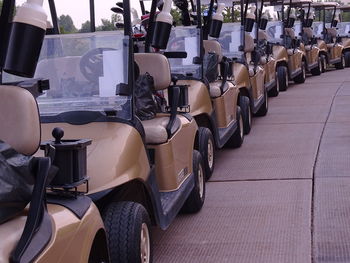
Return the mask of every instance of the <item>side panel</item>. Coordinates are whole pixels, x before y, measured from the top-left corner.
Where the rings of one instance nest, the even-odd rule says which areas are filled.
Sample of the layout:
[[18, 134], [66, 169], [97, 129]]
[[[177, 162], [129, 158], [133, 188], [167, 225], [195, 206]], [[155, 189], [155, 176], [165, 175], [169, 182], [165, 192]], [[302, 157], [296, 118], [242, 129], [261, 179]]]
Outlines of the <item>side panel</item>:
[[252, 88], [254, 101], [260, 100], [259, 99], [263, 96], [264, 96], [265, 89], [264, 84], [265, 74], [263, 69], [259, 66], [257, 68], [256, 74], [252, 77], [251, 78]]
[[87, 174], [90, 178], [89, 185], [89, 194], [97, 192], [117, 186], [134, 179], [139, 179], [146, 182], [150, 170], [149, 163], [145, 148], [141, 137], [138, 131], [129, 125], [121, 123], [111, 122], [97, 122], [84, 125], [73, 125], [65, 123], [56, 123], [42, 124], [42, 141], [53, 140], [51, 133], [54, 127], [61, 127], [65, 133], [63, 139], [79, 139], [83, 138], [92, 139], [92, 144], [87, 147]]
[[343, 46], [338, 44], [334, 45], [336, 46], [330, 48], [330, 60], [332, 60], [340, 58], [342, 54], [343, 48]]
[[284, 60], [284, 61], [288, 62], [288, 56], [286, 48], [283, 46], [278, 45], [274, 45], [273, 48], [273, 58], [277, 60], [278, 61]]
[[315, 46], [311, 46], [310, 49], [306, 49], [306, 57], [308, 66], [311, 66], [318, 63], [319, 51], [321, 50]]
[[343, 42], [341, 42], [344, 48], [345, 49], [349, 49], [350, 47], [350, 38], [342, 38], [341, 41]]
[[101, 218], [98, 210], [93, 203], [83, 218], [80, 221], [73, 213], [61, 206], [55, 205], [49, 205], [48, 210], [53, 219], [54, 235], [50, 243], [46, 249], [37, 260], [37, 262], [63, 262], [61, 263], [74, 262], [81, 263], [88, 262], [90, 252], [95, 235], [100, 229], [104, 229], [104, 225]]
[[288, 61], [289, 75], [293, 75], [298, 71], [301, 69], [302, 58], [303, 56], [303, 52], [298, 50], [292, 50], [288, 51], [290, 52], [289, 60]]
[[276, 60], [273, 58], [269, 58], [269, 62], [264, 65], [265, 77], [265, 84], [267, 85], [271, 85], [271, 83], [275, 81], [276, 75]]
[[192, 80], [181, 80], [177, 82], [180, 85], [189, 85], [188, 90], [188, 96], [190, 108], [190, 112], [192, 116], [196, 116], [205, 113], [209, 115], [210, 116], [213, 110], [210, 96], [209, 91], [205, 84], [200, 81]]
[[244, 65], [240, 63], [234, 63], [233, 66], [233, 71], [235, 83], [236, 84], [238, 88], [244, 87], [248, 88], [250, 87], [249, 74], [248, 70], [245, 65]]
[[149, 145], [148, 148], [155, 150], [156, 175], [158, 186], [161, 191], [172, 191], [178, 189], [182, 183], [192, 172], [192, 157], [195, 138], [198, 127], [194, 119], [190, 122], [184, 117], [180, 116], [182, 126], [167, 143], [156, 145]]
[[237, 103], [237, 99], [239, 91], [240, 90], [231, 84], [233, 83], [229, 83], [230, 88], [220, 97], [213, 99], [215, 112], [218, 126], [220, 128], [226, 128], [232, 121], [236, 119]]

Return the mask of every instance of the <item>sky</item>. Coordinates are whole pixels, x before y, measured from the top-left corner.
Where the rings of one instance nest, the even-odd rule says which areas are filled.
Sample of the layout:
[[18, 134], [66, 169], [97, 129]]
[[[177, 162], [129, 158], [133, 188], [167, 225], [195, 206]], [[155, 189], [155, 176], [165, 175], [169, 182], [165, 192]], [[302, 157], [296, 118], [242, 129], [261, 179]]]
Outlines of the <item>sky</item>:
[[[80, 25], [89, 19], [89, 0], [56, 0], [55, 3], [58, 17], [63, 14], [65, 15], [69, 15], [72, 17], [75, 27], [79, 29], [82, 26]], [[110, 10], [111, 7], [115, 6], [116, 2], [123, 0], [95, 0], [95, 14], [96, 26], [101, 25], [101, 18], [106, 18], [110, 19], [112, 14]], [[131, 6], [138, 10], [139, 16], [140, 14], [139, 0], [131, 0]], [[50, 14], [49, 12], [48, 1], [44, 0], [44, 7], [48, 15]], [[17, 0], [15, 5], [20, 5], [26, 1], [24, 0]], [[150, 4], [150, 2], [146, 2], [145, 5]]]

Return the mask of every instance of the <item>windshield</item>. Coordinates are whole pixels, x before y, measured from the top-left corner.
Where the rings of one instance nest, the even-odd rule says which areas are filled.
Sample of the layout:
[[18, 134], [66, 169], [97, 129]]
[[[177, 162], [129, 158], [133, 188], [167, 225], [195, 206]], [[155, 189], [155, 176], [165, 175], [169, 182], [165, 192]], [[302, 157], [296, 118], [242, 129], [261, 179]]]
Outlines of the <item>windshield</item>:
[[282, 9], [282, 5], [276, 5], [272, 7], [266, 7], [264, 8], [266, 16], [267, 16], [269, 20], [266, 27], [266, 34], [268, 39], [267, 40], [272, 43], [281, 43], [283, 39], [281, 38], [282, 34], [283, 27], [283, 23], [281, 20], [280, 14]]
[[220, 36], [218, 40], [222, 47], [223, 55], [227, 57], [232, 57], [243, 58], [244, 54], [239, 48], [243, 43], [242, 38], [241, 25], [240, 21], [235, 23], [223, 23], [222, 28]]
[[201, 64], [194, 64], [195, 58], [200, 58], [200, 33], [199, 29], [195, 26], [190, 26], [182, 27], [184, 26], [179, 26], [174, 28], [171, 32], [166, 51], [169, 52], [187, 52], [187, 58], [169, 58], [170, 65], [172, 73], [186, 75], [201, 78]]
[[[85, 33], [64, 35], [46, 36], [34, 77], [48, 79], [50, 82], [50, 89], [37, 99], [41, 115], [56, 115], [64, 112], [75, 111], [116, 111], [118, 117], [129, 119], [131, 118], [130, 97], [116, 96], [116, 86], [119, 84], [128, 84], [128, 39], [119, 31], [113, 32]], [[4, 82], [12, 82], [21, 80], [18, 77], [6, 74], [4, 74]]]
[[338, 23], [337, 28], [338, 26], [338, 34], [341, 36], [349, 36], [350, 30], [350, 22], [340, 22], [342, 23]]
[[314, 22], [312, 25], [313, 30], [315, 37], [319, 38], [323, 37], [322, 33], [323, 29], [323, 22]]

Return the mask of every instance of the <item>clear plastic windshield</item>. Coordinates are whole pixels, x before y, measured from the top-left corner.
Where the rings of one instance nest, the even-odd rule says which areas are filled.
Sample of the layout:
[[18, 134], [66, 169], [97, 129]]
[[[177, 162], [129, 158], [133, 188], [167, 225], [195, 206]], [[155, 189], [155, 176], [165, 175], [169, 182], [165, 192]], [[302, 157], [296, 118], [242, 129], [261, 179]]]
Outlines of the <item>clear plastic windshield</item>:
[[302, 34], [302, 25], [301, 21], [296, 21], [295, 20], [294, 25], [293, 29], [294, 27], [295, 36], [299, 39], [301, 38]]
[[200, 33], [199, 29], [195, 26], [190, 26], [182, 27], [184, 26], [179, 26], [174, 28], [171, 32], [166, 51], [169, 52], [187, 52], [187, 58], [170, 58], [169, 60], [172, 73], [186, 75], [201, 78], [201, 65], [194, 63], [196, 57], [200, 58]]
[[241, 58], [245, 55], [244, 54], [239, 48], [242, 44], [242, 38], [241, 25], [240, 21], [235, 23], [224, 23], [222, 26], [221, 32], [220, 36], [218, 40], [222, 47], [223, 55], [230, 58], [234, 57]]
[[283, 23], [280, 21], [271, 21], [267, 23], [266, 32], [268, 37], [268, 41], [272, 43], [281, 43], [283, 39], [281, 37], [283, 34]]
[[315, 37], [320, 38], [324, 37], [323, 36], [322, 34], [323, 28], [323, 22], [314, 22], [312, 25], [313, 30]]
[[[48, 79], [50, 82], [50, 89], [37, 99], [41, 115], [54, 115], [65, 112], [74, 111], [116, 111], [117, 116], [128, 119], [131, 119], [131, 98], [123, 96], [116, 96], [116, 87], [120, 84], [128, 84], [128, 39], [119, 31], [109, 32], [85, 33], [64, 35], [46, 36], [42, 48], [41, 53], [34, 77]], [[19, 81], [18, 77], [6, 74], [4, 76], [4, 82], [8, 82]]]
[[342, 23], [338, 23], [337, 27], [338, 29], [338, 33], [340, 36], [344, 36], [349, 37], [350, 35], [350, 22], [340, 22]]

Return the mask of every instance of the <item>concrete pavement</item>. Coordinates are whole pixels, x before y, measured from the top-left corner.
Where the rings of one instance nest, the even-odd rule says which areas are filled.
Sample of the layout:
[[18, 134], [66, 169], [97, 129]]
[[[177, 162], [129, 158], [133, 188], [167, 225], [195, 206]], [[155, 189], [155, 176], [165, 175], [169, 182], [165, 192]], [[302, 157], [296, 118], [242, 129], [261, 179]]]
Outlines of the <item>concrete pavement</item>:
[[242, 148], [233, 150], [227, 149], [218, 151], [216, 158], [216, 169], [207, 187], [206, 201], [202, 211], [195, 215], [180, 215], [166, 232], [154, 228], [154, 262], [265, 262], [269, 263], [294, 262], [306, 263], [311, 262], [350, 262], [350, 74], [350, 69], [329, 71], [317, 77], [309, 77], [303, 85], [290, 85], [289, 89], [275, 98], [270, 99], [268, 116], [261, 118], [255, 118], [252, 131], [246, 138]]

